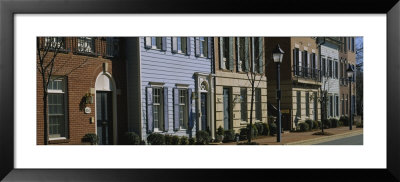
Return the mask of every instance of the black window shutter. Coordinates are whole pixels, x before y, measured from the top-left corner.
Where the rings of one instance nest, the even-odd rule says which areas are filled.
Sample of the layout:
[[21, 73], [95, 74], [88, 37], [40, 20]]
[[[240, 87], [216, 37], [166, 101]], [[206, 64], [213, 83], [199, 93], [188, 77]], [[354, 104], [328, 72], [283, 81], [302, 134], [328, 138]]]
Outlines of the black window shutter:
[[152, 95], [153, 97], [152, 91], [153, 91], [151, 87], [146, 87], [147, 93], [147, 100], [146, 98], [147, 102], [147, 129], [148, 133], [152, 133], [154, 128], [153, 127], [153, 100]]
[[187, 48], [186, 55], [191, 55], [191, 37], [187, 37], [186, 41], [187, 39]]
[[166, 41], [167, 38], [166, 37], [162, 37], [162, 44], [161, 42], [162, 46], [162, 49], [161, 47], [162, 51], [166, 51], [167, 49], [167, 39]]
[[180, 126], [179, 121], [179, 90], [178, 88], [174, 88], [173, 91], [173, 100], [174, 102], [173, 101], [174, 108], [173, 106], [174, 110], [174, 129], [175, 131], [179, 130]]
[[163, 115], [164, 119], [164, 131], [168, 131], [169, 127], [169, 122], [168, 105], [168, 87], [164, 87], [163, 90], [163, 111], [164, 117]]
[[231, 70], [232, 72], [234, 63], [233, 60], [233, 56], [234, 58], [233, 53], [233, 37], [229, 37], [229, 56], [228, 54], [229, 62], [229, 70]]
[[188, 91], [188, 108], [187, 106], [188, 110], [188, 119], [189, 129], [192, 129], [194, 125], [193, 124], [194, 120], [193, 122], [192, 113], [192, 89], [189, 88]]

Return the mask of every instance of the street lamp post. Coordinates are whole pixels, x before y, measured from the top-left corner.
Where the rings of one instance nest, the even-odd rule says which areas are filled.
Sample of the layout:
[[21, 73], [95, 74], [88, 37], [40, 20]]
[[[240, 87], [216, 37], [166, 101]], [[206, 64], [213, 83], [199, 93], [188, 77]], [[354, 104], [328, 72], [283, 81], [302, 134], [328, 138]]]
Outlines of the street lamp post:
[[354, 72], [350, 64], [348, 70], [347, 68], [347, 73], [349, 84], [349, 95], [350, 95], [349, 99], [350, 105], [349, 103], [350, 109], [349, 126], [349, 130], [352, 130], [353, 117], [352, 110], [352, 92], [351, 88], [352, 82], [351, 84], [351, 79], [353, 76]]
[[273, 60], [276, 64], [277, 62], [277, 103], [278, 115], [277, 137], [277, 142], [281, 142], [281, 116], [280, 101], [281, 97], [280, 82], [280, 65], [282, 62], [284, 51], [280, 48], [279, 43], [276, 48], [273, 52]]

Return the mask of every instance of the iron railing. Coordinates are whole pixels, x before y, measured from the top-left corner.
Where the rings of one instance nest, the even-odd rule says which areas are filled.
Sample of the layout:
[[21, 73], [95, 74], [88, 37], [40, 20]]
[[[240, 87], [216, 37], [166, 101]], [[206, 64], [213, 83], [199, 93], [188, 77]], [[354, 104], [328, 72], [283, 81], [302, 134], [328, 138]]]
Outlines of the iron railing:
[[293, 66], [292, 69], [293, 72], [295, 77], [304, 78], [304, 79], [308, 79], [320, 82], [321, 80], [321, 70], [320, 70], [316, 68], [307, 67], [301, 66]]
[[78, 37], [76, 40], [76, 47], [75, 52], [78, 53], [92, 55], [96, 55], [96, 46], [95, 41], [97, 40], [93, 37]]
[[107, 37], [105, 39], [106, 46], [105, 47], [105, 51], [103, 53], [103, 57], [111, 58], [114, 57], [118, 56], [119, 48], [118, 44], [118, 40], [117, 38]]

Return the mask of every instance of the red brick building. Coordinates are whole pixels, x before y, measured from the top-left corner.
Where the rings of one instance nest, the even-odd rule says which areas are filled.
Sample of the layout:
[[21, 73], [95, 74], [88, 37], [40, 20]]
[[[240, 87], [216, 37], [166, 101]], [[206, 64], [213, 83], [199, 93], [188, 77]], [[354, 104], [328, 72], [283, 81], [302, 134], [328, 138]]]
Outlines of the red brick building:
[[[92, 133], [99, 135], [99, 144], [118, 144], [120, 136], [125, 132], [126, 111], [126, 73], [124, 60], [119, 58], [118, 52], [119, 42], [117, 38], [83, 37], [70, 37], [44, 38], [42, 37], [37, 39], [39, 48], [37, 58], [37, 144], [84, 144], [83, 139], [86, 134]], [[48, 123], [44, 123], [44, 101], [43, 76], [40, 70], [46, 66], [52, 60], [53, 56], [57, 51], [57, 54], [54, 59], [54, 66], [49, 65], [45, 74], [45, 80], [48, 80], [49, 72], [52, 73], [48, 82], [47, 111]], [[43, 67], [40, 66], [40, 57], [44, 58]]]

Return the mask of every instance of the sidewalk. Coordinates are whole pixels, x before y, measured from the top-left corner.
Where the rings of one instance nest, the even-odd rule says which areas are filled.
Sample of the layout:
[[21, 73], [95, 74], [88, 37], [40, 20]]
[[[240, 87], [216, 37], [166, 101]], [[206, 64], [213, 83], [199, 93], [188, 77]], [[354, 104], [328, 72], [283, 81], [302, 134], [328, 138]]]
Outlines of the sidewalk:
[[[356, 126], [353, 126], [352, 130], [349, 130], [349, 127], [342, 127], [336, 128], [324, 129], [324, 132], [328, 132], [334, 134], [329, 136], [315, 135], [311, 134], [322, 130], [317, 130], [306, 132], [290, 132], [282, 133], [281, 138], [281, 143], [276, 142], [276, 136], [261, 136], [251, 141], [256, 142], [262, 145], [309, 145], [333, 140], [361, 134], [363, 133], [363, 128], [356, 128]], [[220, 145], [236, 145], [236, 142], [231, 142], [229, 143], [223, 143]], [[244, 140], [239, 142], [245, 142]]]

